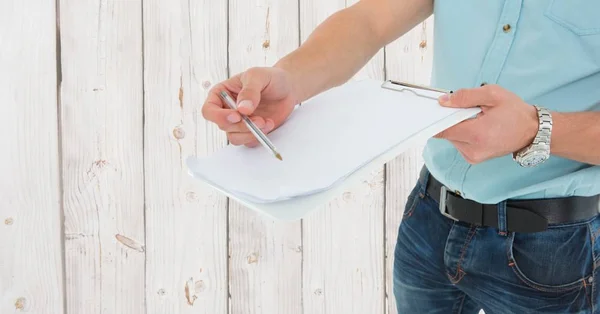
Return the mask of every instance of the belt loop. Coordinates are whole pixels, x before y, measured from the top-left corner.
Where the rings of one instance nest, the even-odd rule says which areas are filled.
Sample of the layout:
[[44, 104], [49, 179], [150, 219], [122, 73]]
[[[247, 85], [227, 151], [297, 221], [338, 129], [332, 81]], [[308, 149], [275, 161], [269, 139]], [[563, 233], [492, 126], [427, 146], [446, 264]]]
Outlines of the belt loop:
[[418, 182], [419, 180], [420, 189], [420, 193], [424, 195], [426, 194], [427, 190], [428, 183], [430, 175], [430, 173], [426, 167], [425, 164], [420, 171], [419, 177]]
[[507, 229], [506, 208], [507, 202], [505, 201], [501, 201], [503, 202], [498, 203], [497, 207], [498, 211], [498, 234], [502, 236], [506, 236], [507, 234]]

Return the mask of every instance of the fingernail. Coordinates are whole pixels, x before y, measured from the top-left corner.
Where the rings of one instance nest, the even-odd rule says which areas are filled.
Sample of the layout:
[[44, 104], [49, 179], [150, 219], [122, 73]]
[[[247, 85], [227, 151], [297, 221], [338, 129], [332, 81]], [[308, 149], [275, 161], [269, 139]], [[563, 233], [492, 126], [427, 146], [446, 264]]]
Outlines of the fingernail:
[[274, 122], [271, 120], [267, 120], [263, 131], [267, 132], [271, 131], [274, 127]]
[[231, 123], [236, 123], [240, 121], [241, 119], [240, 115], [236, 113], [232, 113], [227, 116], [227, 120]]
[[445, 94], [443, 95], [439, 98], [439, 101], [442, 103], [444, 103], [450, 100], [450, 96], [449, 94]]
[[244, 100], [239, 103], [239, 107], [242, 108], [244, 107], [248, 109], [252, 109], [253, 108], [252, 103], [250, 100]]
[[262, 119], [254, 119], [252, 120], [256, 126], [257, 127], [261, 129], [263, 129], [265, 126], [265, 124]]

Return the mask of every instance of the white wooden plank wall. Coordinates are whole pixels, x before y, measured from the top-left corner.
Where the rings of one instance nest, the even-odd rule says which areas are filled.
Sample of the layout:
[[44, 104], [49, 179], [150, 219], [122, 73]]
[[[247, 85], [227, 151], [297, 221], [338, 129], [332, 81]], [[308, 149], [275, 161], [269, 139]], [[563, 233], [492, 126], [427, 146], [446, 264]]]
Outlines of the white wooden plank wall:
[[[259, 215], [190, 179], [184, 165], [186, 156], [210, 154], [227, 144], [226, 137], [216, 126], [203, 120], [199, 110], [208, 91], [214, 84], [252, 66], [269, 66], [304, 42], [316, 26], [330, 15], [359, 0], [59, 0], [55, 2], [33, 0], [0, 2], [0, 144], [8, 153], [0, 155], [0, 313], [180, 313], [231, 314], [396, 313], [391, 286], [395, 238], [405, 201], [422, 165], [419, 146], [374, 173], [372, 179], [338, 197], [300, 222], [277, 222]], [[430, 19], [378, 53], [355, 77], [398, 79], [428, 84], [433, 46], [433, 23]]]
[[[269, 313], [282, 313], [297, 314], [302, 313], [302, 255], [301, 222], [275, 222], [245, 209], [234, 202], [230, 202], [229, 219], [230, 286], [231, 304], [231, 312], [252, 314]], [[229, 62], [230, 74], [233, 75], [250, 67], [271, 65], [298, 46], [299, 27], [298, 18], [298, 0], [229, 0]]]
[[67, 310], [71, 313], [99, 314], [104, 313], [144, 313], [144, 268], [139, 266], [145, 262], [144, 238], [143, 147], [142, 101], [141, 24], [140, 1], [60, 0], [60, 14], [61, 70], [60, 107], [64, 221]]
[[[303, 223], [303, 296], [305, 313], [346, 313], [350, 314], [369, 313], [383, 313], [385, 288], [384, 287], [383, 225], [384, 203], [384, 172], [382, 168], [372, 179], [346, 192], [327, 205], [312, 213]], [[301, 40], [305, 41], [316, 26], [333, 13], [351, 4], [341, 0], [323, 2], [319, 0], [302, 0], [300, 10]], [[383, 51], [380, 51], [355, 77], [368, 77], [383, 79]]]
[[187, 174], [184, 163], [186, 156], [208, 154], [225, 145], [225, 136], [212, 125], [205, 122], [198, 113], [210, 85], [227, 78], [227, 28], [226, 1], [216, 0], [188, 1], [147, 0], [143, 2], [144, 53], [144, 133], [146, 221], [146, 289], [147, 313], [174, 314], [198, 313], [207, 314], [227, 313], [227, 207], [226, 198], [195, 183]]
[[56, 314], [64, 311], [64, 289], [61, 232], [60, 160], [59, 153], [57, 108], [56, 37], [55, 4], [44, 0], [24, 1], [0, 1], [0, 146], [2, 150], [0, 160], [0, 313], [15, 313], [22, 312]]

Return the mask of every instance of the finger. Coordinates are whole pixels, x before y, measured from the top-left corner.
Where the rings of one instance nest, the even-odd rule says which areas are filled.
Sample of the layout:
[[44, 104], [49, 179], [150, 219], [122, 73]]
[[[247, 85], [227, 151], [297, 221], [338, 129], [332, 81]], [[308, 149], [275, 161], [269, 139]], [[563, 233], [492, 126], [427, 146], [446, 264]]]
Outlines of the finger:
[[262, 90], [270, 83], [270, 77], [267, 71], [262, 71], [259, 69], [253, 68], [243, 73], [240, 78], [242, 83], [242, 87], [237, 97], [238, 111], [243, 114], [247, 115], [251, 115], [260, 102]]
[[481, 106], [493, 106], [496, 102], [499, 87], [492, 85], [486, 85], [482, 87], [469, 89], [460, 89], [453, 93], [442, 95], [439, 99], [439, 103], [444, 107], [467, 108]]
[[230, 109], [226, 109], [221, 107], [217, 104], [213, 103], [207, 103], [203, 106], [202, 111], [203, 117], [207, 120], [213, 122], [219, 126], [219, 128], [224, 129], [232, 124], [238, 124], [241, 120], [241, 115], [237, 111]]
[[231, 124], [237, 123], [241, 121], [241, 115], [235, 110], [229, 108], [225, 104], [219, 95], [220, 91], [228, 91], [222, 83], [213, 87], [209, 92], [206, 100], [202, 107], [202, 114], [205, 119], [216, 123], [221, 129]]
[[[233, 123], [229, 124], [222, 128], [223, 131], [234, 133], [245, 132], [249, 132], [249, 130], [245, 122], [243, 121], [239, 121], [241, 122]], [[250, 117], [250, 121], [251, 119], [257, 127], [261, 129], [261, 130], [265, 128], [266, 124], [265, 119], [261, 117], [257, 116], [253, 116], [255, 117]]]
[[479, 119], [468, 119], [457, 124], [449, 128], [442, 131], [433, 137], [441, 139], [446, 139], [450, 141], [455, 141], [465, 143], [469, 143], [474, 144], [479, 137], [477, 131], [478, 133], [479, 124], [481, 123]]
[[227, 138], [230, 144], [237, 146], [242, 145], [255, 145], [259, 143], [252, 133], [248, 132], [236, 132], [234, 133], [227, 133]]
[[[245, 145], [251, 147], [257, 146], [259, 144], [254, 134], [248, 131], [244, 131], [242, 132], [228, 132], [227, 137], [231, 144], [236, 145]], [[274, 129], [274, 122], [270, 119], [266, 119], [263, 126], [258, 126], [263, 133], [267, 134]]]

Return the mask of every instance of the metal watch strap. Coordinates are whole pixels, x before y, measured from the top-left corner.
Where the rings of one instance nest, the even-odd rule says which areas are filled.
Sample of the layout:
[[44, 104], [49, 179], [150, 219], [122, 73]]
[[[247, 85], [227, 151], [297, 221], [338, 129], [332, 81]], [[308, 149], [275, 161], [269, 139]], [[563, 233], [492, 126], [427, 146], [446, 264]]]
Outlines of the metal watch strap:
[[550, 145], [552, 126], [552, 118], [550, 113], [547, 109], [534, 105], [537, 110], [538, 114], [539, 122], [539, 129], [538, 133], [534, 139], [532, 145], [537, 145], [541, 144], [546, 145]]

